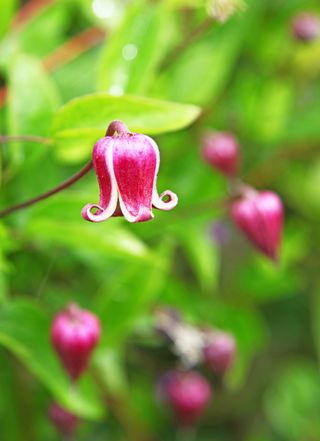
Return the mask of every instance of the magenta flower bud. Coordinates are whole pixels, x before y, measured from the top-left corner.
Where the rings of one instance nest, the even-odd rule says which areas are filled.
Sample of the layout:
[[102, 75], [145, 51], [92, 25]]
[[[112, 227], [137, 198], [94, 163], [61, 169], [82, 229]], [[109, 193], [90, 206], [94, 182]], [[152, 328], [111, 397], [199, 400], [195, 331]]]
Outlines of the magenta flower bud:
[[156, 187], [156, 181], [160, 163], [160, 156], [157, 144], [147, 136], [129, 132], [125, 125], [118, 121], [114, 121], [110, 125], [105, 136], [96, 143], [93, 150], [93, 163], [100, 188], [100, 204], [87, 204], [82, 211], [83, 218], [92, 222], [101, 222], [112, 216], [122, 215], [130, 222], [140, 222], [149, 220], [153, 218], [152, 207], [164, 210], [171, 210], [177, 205], [178, 199], [174, 193], [168, 190], [164, 192], [159, 196]]
[[252, 189], [246, 189], [242, 197], [234, 202], [232, 206], [231, 213], [233, 220], [236, 225], [259, 250], [272, 260], [277, 261], [282, 234], [283, 218], [283, 205], [281, 200], [278, 195], [270, 191], [257, 192]]
[[309, 42], [319, 37], [320, 35], [320, 18], [316, 15], [312, 13], [305, 12], [297, 14], [292, 21], [291, 25], [292, 33], [295, 39], [299, 41]]
[[73, 381], [77, 380], [79, 377], [87, 368], [90, 357], [93, 350], [100, 338], [100, 323], [98, 318], [89, 311], [80, 309], [76, 304], [70, 304], [66, 309], [55, 316], [51, 330], [51, 342], [59, 357], [64, 367]]
[[237, 174], [239, 170], [240, 158], [239, 145], [237, 139], [231, 133], [223, 132], [210, 132], [203, 138], [202, 147], [202, 153], [203, 157], [210, 165], [218, 170], [226, 176], [232, 176]]
[[66, 410], [60, 406], [56, 403], [52, 403], [49, 407], [48, 412], [48, 416], [50, 420], [60, 434], [65, 437], [71, 437], [74, 433], [80, 421], [80, 420], [77, 416]]
[[213, 332], [208, 335], [207, 342], [204, 348], [204, 358], [209, 367], [213, 370], [216, 374], [221, 375], [225, 374], [227, 370], [229, 370], [232, 365], [234, 361], [236, 349], [236, 343], [234, 337], [229, 333], [220, 331], [218, 332]]
[[173, 411], [179, 425], [191, 426], [197, 423], [203, 413], [209, 402], [212, 394], [210, 385], [204, 377], [195, 371], [181, 372], [183, 371], [172, 370], [163, 375], [158, 384], [158, 394], [160, 399], [164, 404], [168, 404]]

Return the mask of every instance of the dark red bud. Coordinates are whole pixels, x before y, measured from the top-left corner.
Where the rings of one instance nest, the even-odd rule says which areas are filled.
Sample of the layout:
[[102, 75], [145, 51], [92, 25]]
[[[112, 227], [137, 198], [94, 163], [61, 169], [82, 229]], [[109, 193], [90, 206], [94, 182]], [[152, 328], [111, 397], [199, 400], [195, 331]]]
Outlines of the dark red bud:
[[303, 12], [296, 15], [292, 21], [291, 25], [292, 33], [295, 39], [299, 41], [309, 42], [319, 37], [320, 35], [320, 17], [310, 12]]
[[272, 260], [277, 261], [278, 257], [282, 234], [283, 220], [283, 205], [281, 200], [278, 195], [270, 191], [257, 192], [252, 189], [247, 189], [241, 198], [235, 201], [232, 206], [231, 213], [232, 218], [235, 224], [259, 250]]
[[100, 337], [100, 323], [98, 318], [89, 311], [80, 309], [76, 304], [70, 304], [65, 310], [57, 314], [53, 322], [51, 330], [51, 342], [59, 357], [65, 369], [73, 380], [77, 380], [82, 373], [87, 369], [88, 363], [92, 352]]
[[224, 332], [214, 332], [208, 335], [207, 345], [204, 348], [204, 358], [209, 367], [213, 370], [216, 374], [221, 375], [225, 374], [227, 370], [229, 370], [232, 365], [234, 361], [236, 349], [236, 343], [234, 338], [231, 334]]
[[223, 132], [211, 132], [204, 137], [202, 143], [202, 153], [203, 157], [210, 165], [218, 170], [226, 176], [232, 176], [237, 174], [239, 170], [240, 158], [239, 145], [237, 139], [231, 133]]
[[80, 421], [80, 420], [77, 416], [66, 410], [60, 406], [56, 403], [52, 403], [49, 407], [48, 412], [48, 416], [50, 420], [57, 430], [62, 436], [68, 437], [73, 435]]
[[169, 405], [173, 411], [178, 424], [185, 426], [191, 426], [196, 424], [200, 418], [208, 404], [212, 394], [210, 385], [206, 379], [200, 374], [194, 371], [183, 372], [181, 371], [173, 370], [168, 372], [163, 376], [161, 378], [158, 386], [159, 396], [162, 402]]

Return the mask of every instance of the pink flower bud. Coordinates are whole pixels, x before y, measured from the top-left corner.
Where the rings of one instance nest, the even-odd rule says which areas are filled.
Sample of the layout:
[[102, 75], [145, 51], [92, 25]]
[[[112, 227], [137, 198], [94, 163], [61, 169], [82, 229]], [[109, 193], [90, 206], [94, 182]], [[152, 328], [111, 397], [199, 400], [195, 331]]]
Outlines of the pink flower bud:
[[196, 424], [200, 418], [208, 404], [212, 394], [210, 386], [206, 379], [201, 375], [194, 371], [183, 372], [181, 371], [173, 370], [166, 373], [160, 380], [158, 386], [159, 397], [163, 403], [168, 404], [174, 412], [178, 424], [188, 426]]
[[64, 367], [73, 381], [77, 380], [82, 373], [86, 370], [92, 352], [100, 337], [100, 325], [99, 320], [95, 315], [88, 311], [80, 309], [76, 304], [70, 304], [66, 309], [55, 316], [51, 330], [51, 342], [59, 357]]
[[230, 334], [225, 332], [220, 331], [208, 334], [207, 342], [204, 348], [204, 358], [209, 367], [218, 375], [222, 375], [232, 366], [235, 357], [236, 345], [234, 337]]
[[259, 250], [272, 260], [277, 261], [281, 241], [283, 221], [283, 205], [281, 200], [278, 195], [270, 191], [257, 192], [252, 189], [247, 189], [241, 198], [237, 200], [233, 203], [231, 213], [233, 220], [236, 225]]
[[125, 125], [119, 121], [115, 121], [110, 124], [105, 137], [96, 142], [93, 151], [93, 163], [100, 188], [100, 204], [87, 204], [82, 211], [83, 218], [92, 222], [101, 222], [112, 216], [122, 215], [130, 222], [140, 222], [149, 220], [153, 218], [152, 207], [164, 210], [171, 210], [177, 205], [178, 199], [174, 193], [168, 190], [164, 192], [159, 196], [156, 187], [156, 181], [160, 163], [160, 154], [157, 144], [147, 136], [129, 132]]
[[202, 153], [203, 157], [210, 165], [218, 170], [226, 176], [232, 176], [237, 174], [239, 170], [240, 159], [239, 146], [237, 139], [230, 133], [224, 132], [210, 132], [204, 138], [202, 144]]
[[73, 435], [80, 421], [78, 417], [60, 406], [56, 403], [52, 403], [49, 407], [48, 412], [48, 416], [50, 420], [57, 430], [62, 436], [69, 437]]
[[306, 42], [314, 40], [320, 36], [320, 19], [316, 14], [306, 12], [302, 12], [295, 16], [292, 22], [291, 27], [293, 36], [297, 40]]

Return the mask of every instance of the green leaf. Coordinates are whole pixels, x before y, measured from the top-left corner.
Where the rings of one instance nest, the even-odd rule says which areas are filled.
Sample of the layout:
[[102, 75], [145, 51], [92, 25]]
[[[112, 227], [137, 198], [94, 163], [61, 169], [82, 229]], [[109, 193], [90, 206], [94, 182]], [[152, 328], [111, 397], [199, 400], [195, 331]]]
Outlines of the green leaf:
[[113, 283], [109, 283], [103, 287], [94, 301], [92, 308], [94, 310], [99, 311], [103, 327], [103, 339], [108, 347], [120, 344], [126, 337], [132, 333], [140, 318], [145, 316], [148, 312], [150, 306], [160, 294], [166, 281], [169, 268], [171, 252], [171, 245], [164, 240], [158, 252], [162, 258], [163, 265], [160, 268], [156, 261], [150, 262], [146, 265], [138, 261], [133, 262], [122, 270], [122, 274], [119, 275]]
[[53, 395], [62, 405], [79, 415], [89, 419], [99, 419], [104, 413], [103, 407], [98, 400], [97, 393], [89, 378], [83, 378], [79, 389], [72, 387], [61, 367], [50, 345], [49, 333], [50, 327], [50, 318], [40, 307], [25, 299], [20, 299], [7, 304], [0, 309], [0, 344], [15, 354], [28, 369]]
[[293, 441], [304, 439], [313, 439], [315, 440], [320, 438], [320, 422], [319, 418], [320, 402], [320, 391], [319, 372], [316, 366], [306, 360], [301, 360], [291, 364], [282, 370], [268, 390], [265, 399], [265, 412], [274, 429], [286, 440]]
[[17, 0], [6, 0], [0, 3], [0, 38], [2, 38], [4, 34], [5, 34], [9, 27], [15, 11], [17, 3]]
[[213, 240], [210, 240], [209, 234], [206, 228], [207, 223], [204, 225], [197, 222], [192, 222], [192, 225], [185, 223], [182, 230], [180, 224], [176, 233], [180, 239], [180, 241], [193, 270], [197, 276], [199, 284], [204, 291], [213, 290], [215, 287], [217, 280], [219, 264], [218, 260], [217, 249]]
[[[54, 85], [47, 74], [42, 67], [39, 61], [29, 56], [22, 55], [17, 56], [11, 67], [9, 74], [8, 119], [8, 131], [10, 135], [33, 135], [46, 136], [48, 135], [54, 113], [58, 106], [59, 101], [57, 92]], [[23, 160], [31, 160], [38, 157], [44, 151], [44, 145], [28, 144], [28, 152], [24, 153], [20, 145], [11, 145], [13, 149], [13, 157], [15, 161], [19, 163]]]
[[84, 96], [73, 100], [58, 110], [54, 120], [53, 132], [59, 156], [64, 159], [71, 160], [79, 160], [90, 156], [93, 145], [98, 139], [104, 136], [108, 124], [113, 120], [121, 120], [133, 131], [154, 135], [181, 129], [192, 123], [200, 115], [200, 109], [195, 106], [139, 97], [127, 96], [117, 97], [102, 93]]
[[112, 220], [107, 224], [95, 224], [89, 223], [81, 219], [79, 213], [79, 220], [74, 222], [70, 221], [63, 221], [59, 219], [52, 220], [47, 218], [36, 218], [29, 223], [25, 230], [29, 237], [33, 238], [36, 242], [43, 242], [47, 244], [58, 244], [75, 251], [73, 252], [83, 255], [88, 259], [98, 260], [102, 258], [114, 257], [128, 260], [136, 259], [144, 261], [154, 261], [161, 265], [155, 254], [151, 252], [145, 244], [132, 233], [117, 224], [117, 220]]
[[20, 55], [15, 60], [11, 68], [9, 75], [9, 117], [8, 121], [10, 134], [30, 134], [46, 136], [48, 134], [53, 115], [58, 106], [59, 100], [56, 89], [47, 74], [42, 67], [39, 61], [30, 56]]
[[159, 3], [152, 3], [144, 1], [139, 1], [130, 8], [120, 28], [112, 35], [111, 39], [107, 38], [100, 62], [98, 74], [98, 89], [112, 93], [115, 95], [130, 94], [144, 94], [147, 90], [154, 77], [158, 65], [162, 57], [170, 32], [168, 32], [168, 21], [170, 17], [163, 5]]
[[233, 20], [232, 23], [228, 23], [223, 26], [213, 27], [201, 40], [189, 45], [180, 56], [173, 60], [171, 65], [159, 76], [153, 92], [155, 96], [161, 96], [173, 100], [201, 105], [212, 103], [222, 91], [226, 85], [232, 73], [233, 68], [239, 54], [240, 46], [244, 33], [243, 26], [239, 23], [235, 24]]
[[1, 365], [0, 376], [0, 385], [1, 389], [0, 402], [1, 437], [5, 441], [21, 439], [23, 435], [21, 426], [19, 423], [19, 391], [15, 384], [15, 373], [12, 364], [12, 360], [9, 354], [7, 353], [1, 347], [0, 354], [0, 361]]

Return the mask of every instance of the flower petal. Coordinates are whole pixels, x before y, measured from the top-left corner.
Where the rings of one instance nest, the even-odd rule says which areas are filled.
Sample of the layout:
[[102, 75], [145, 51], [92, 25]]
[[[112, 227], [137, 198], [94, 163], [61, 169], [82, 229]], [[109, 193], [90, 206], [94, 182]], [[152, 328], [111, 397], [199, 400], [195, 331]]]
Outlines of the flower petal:
[[[178, 198], [176, 194], [169, 190], [163, 191], [159, 197], [159, 195], [156, 186], [156, 181], [160, 164], [160, 155], [158, 147], [156, 143], [150, 138], [149, 139], [154, 145], [155, 152], [157, 160], [155, 175], [153, 184], [152, 205], [156, 208], [161, 210], [165, 210], [167, 211], [172, 209], [176, 206], [178, 202]], [[166, 200], [164, 201], [164, 197]]]
[[95, 145], [93, 152], [93, 163], [97, 177], [100, 189], [100, 204], [87, 204], [82, 210], [82, 215], [84, 219], [93, 222], [101, 222], [112, 216], [117, 207], [117, 188], [114, 176], [112, 158], [113, 146], [115, 142], [115, 139], [111, 137], [105, 137], [98, 141]]
[[152, 205], [152, 199], [153, 185], [158, 167], [157, 147], [153, 140], [146, 136], [137, 134], [127, 134], [129, 135], [116, 137], [113, 147], [113, 166], [115, 178], [118, 187], [120, 207], [125, 218], [130, 222], [140, 222], [150, 220], [153, 216], [151, 211]]
[[[157, 190], [155, 185], [154, 187], [153, 194], [152, 203], [154, 207], [163, 210], [170, 210], [174, 208], [177, 204], [178, 202], [178, 198], [176, 194], [169, 190], [164, 191], [159, 197]], [[166, 198], [166, 200], [165, 201], [162, 199]]]

